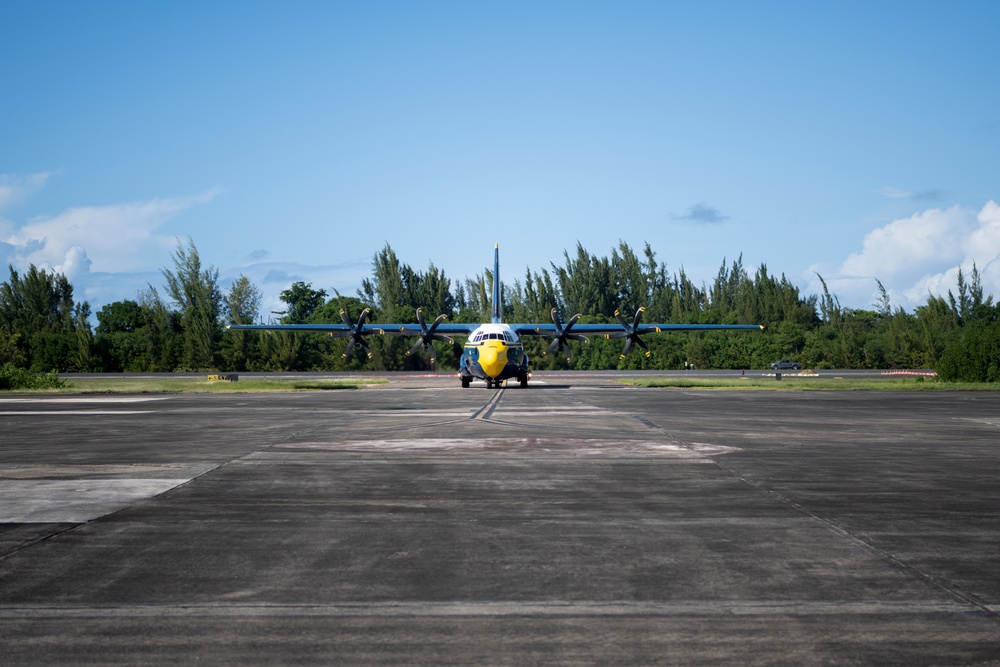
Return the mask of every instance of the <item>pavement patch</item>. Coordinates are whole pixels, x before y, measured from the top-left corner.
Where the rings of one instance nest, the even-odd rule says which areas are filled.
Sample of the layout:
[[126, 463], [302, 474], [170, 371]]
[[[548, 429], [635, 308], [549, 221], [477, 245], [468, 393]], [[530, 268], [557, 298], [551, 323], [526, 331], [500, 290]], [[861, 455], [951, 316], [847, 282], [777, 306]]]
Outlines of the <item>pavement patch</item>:
[[192, 478], [175, 479], [28, 479], [5, 480], [0, 487], [0, 523], [83, 523], [125, 508], [134, 503], [161, 494], [186, 482]]

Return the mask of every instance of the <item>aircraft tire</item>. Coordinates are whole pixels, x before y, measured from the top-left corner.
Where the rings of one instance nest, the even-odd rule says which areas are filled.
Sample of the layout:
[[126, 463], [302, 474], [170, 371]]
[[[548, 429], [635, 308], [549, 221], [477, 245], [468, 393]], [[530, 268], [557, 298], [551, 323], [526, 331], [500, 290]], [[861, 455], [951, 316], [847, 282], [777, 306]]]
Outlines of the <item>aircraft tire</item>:
[[461, 379], [461, 384], [463, 388], [470, 388], [471, 378], [467, 376], [462, 376]]

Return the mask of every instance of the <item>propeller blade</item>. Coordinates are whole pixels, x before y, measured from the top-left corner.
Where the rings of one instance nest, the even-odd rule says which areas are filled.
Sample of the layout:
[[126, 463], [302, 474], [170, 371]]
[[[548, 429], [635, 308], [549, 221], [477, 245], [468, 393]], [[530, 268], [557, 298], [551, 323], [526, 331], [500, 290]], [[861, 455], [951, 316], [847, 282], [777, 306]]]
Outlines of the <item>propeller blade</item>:
[[621, 326], [627, 331], [629, 330], [629, 326], [622, 316], [619, 310], [616, 310], [614, 314]]
[[633, 345], [639, 346], [648, 358], [651, 354], [645, 343], [641, 340], [639, 326], [642, 314], [646, 309], [641, 306], [636, 312], [631, 325], [627, 322], [618, 310], [615, 311], [615, 316], [622, 327], [623, 331], [608, 334], [608, 339], [619, 338], [626, 338], [626, 343], [622, 352], [620, 358], [624, 359], [632, 349]]
[[632, 327], [634, 331], [639, 325], [642, 313], [645, 311], [645, 307], [640, 307], [636, 312]]
[[[339, 313], [344, 323], [349, 329], [349, 331], [341, 332], [332, 332], [331, 336], [337, 338], [347, 338], [348, 340], [345, 350], [342, 354], [342, 357], [346, 358], [356, 349], [364, 349], [370, 359], [372, 355], [371, 350], [364, 343], [364, 325], [370, 313], [370, 308], [365, 308], [360, 315], [356, 323], [353, 323], [344, 309], [340, 309]], [[382, 333], [376, 329], [372, 331]]]
[[443, 314], [440, 314], [431, 325], [429, 329], [429, 333], [433, 333], [439, 325], [447, 319], [447, 316]]
[[651, 353], [649, 349], [645, 343], [641, 339], [637, 334], [635, 337], [635, 343], [643, 350], [646, 357], [650, 357]]
[[543, 353], [544, 356], [556, 350], [564, 351], [567, 360], [571, 360], [571, 350], [567, 343], [568, 340], [577, 340], [588, 342], [588, 339], [582, 335], [569, 333], [571, 328], [580, 318], [580, 314], [575, 315], [563, 326], [558, 315], [558, 310], [554, 307], [551, 311], [551, 315], [555, 328], [555, 335], [553, 340]]
[[436, 362], [436, 355], [433, 344], [435, 340], [451, 344], [455, 341], [449, 337], [442, 334], [438, 334], [434, 333], [435, 329], [448, 317], [443, 314], [438, 316], [432, 324], [428, 327], [421, 308], [418, 308], [416, 313], [421, 332], [417, 341], [406, 354], [408, 356], [415, 354], [422, 347], [426, 348], [430, 354], [430, 363]]
[[562, 328], [558, 314], [557, 308], [551, 308], [551, 317], [555, 326], [557, 332], [560, 333], [562, 332]]

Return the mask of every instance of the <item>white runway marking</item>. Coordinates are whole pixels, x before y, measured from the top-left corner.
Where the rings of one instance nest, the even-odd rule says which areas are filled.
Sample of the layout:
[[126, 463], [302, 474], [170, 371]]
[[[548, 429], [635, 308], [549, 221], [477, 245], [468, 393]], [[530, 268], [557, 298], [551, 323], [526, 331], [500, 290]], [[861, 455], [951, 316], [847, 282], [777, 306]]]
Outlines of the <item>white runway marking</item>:
[[675, 617], [706, 616], [711, 617], [756, 616], [762, 617], [919, 615], [936, 614], [967, 615], [978, 611], [977, 607], [957, 601], [792, 601], [778, 600], [720, 601], [634, 601], [630, 600], [473, 602], [467, 601], [369, 602], [322, 604], [241, 603], [225, 602], [212, 603], [79, 605], [67, 604], [13, 604], [0, 606], [0, 618], [21, 620], [27, 618], [152, 618], [331, 617], [528, 617]]
[[52, 464], [0, 464], [0, 484], [5, 483], [1, 480], [13, 479], [28, 480], [28, 479], [51, 480], [59, 478], [96, 480], [101, 479], [174, 479], [181, 478], [192, 479], [214, 468], [215, 464], [155, 463], [143, 464], [73, 464], [56, 463]]
[[107, 403], [113, 404], [126, 403], [135, 403], [166, 400], [170, 398], [169, 396], [130, 396], [103, 395], [97, 396], [50, 397], [44, 396], [27, 398], [21, 397], [13, 398], [0, 397], [0, 403], [22, 403], [49, 404], [66, 403], [70, 404]]
[[[58, 415], [81, 416], [110, 415], [125, 415], [148, 414], [152, 410], [126, 410], [102, 409], [102, 407], [121, 404], [132, 404], [166, 400], [171, 397], [163, 396], [152, 397], [148, 396], [107, 396], [62, 397], [0, 398], [0, 404], [24, 404], [41, 407], [47, 405], [66, 405], [75, 407], [70, 408], [47, 410], [8, 410], [0, 411], [1, 416], [53, 416]], [[94, 406], [93, 410], [84, 406]]]
[[734, 451], [731, 447], [703, 444], [688, 446], [659, 441], [614, 441], [590, 439], [532, 438], [440, 438], [415, 440], [397, 439], [354, 441], [313, 441], [277, 444], [272, 449], [291, 450], [344, 451], [367, 452], [456, 452], [502, 454], [506, 453], [557, 456], [608, 455], [637, 454], [665, 457], [708, 460], [706, 456]]
[[41, 411], [0, 411], [0, 415], [13, 416], [21, 415], [40, 416], [72, 415], [77, 416], [114, 415], [125, 415], [148, 414], [153, 411], [141, 410], [63, 410]]

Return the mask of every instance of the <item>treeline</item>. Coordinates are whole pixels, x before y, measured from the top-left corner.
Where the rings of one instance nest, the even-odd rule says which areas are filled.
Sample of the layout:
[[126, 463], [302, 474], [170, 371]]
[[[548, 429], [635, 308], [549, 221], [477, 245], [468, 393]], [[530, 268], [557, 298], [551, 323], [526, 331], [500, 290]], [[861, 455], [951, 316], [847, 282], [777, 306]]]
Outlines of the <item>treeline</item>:
[[[590, 369], [765, 368], [778, 358], [790, 358], [809, 368], [935, 368], [944, 380], [1000, 381], [1000, 309], [983, 292], [978, 270], [958, 275], [957, 294], [932, 296], [912, 313], [893, 307], [883, 286], [873, 310], [843, 308], [823, 283], [823, 294], [805, 296], [784, 275], [774, 276], [765, 265], [748, 270], [740, 259], [723, 263], [711, 285], [693, 283], [681, 269], [671, 273], [647, 243], [640, 253], [623, 242], [607, 256], [592, 255], [581, 244], [545, 269], [530, 270], [501, 287], [506, 322], [548, 322], [555, 307], [563, 320], [582, 312], [581, 322], [614, 322], [617, 309], [629, 319], [644, 306], [643, 321], [682, 323], [753, 323], [767, 326], [765, 332], [671, 332], [644, 336], [652, 356], [633, 353], [621, 361], [622, 341], [595, 337], [589, 343], [571, 342], [572, 363], [560, 355], [542, 355], [550, 339], [529, 337], [524, 342], [535, 369]], [[172, 253], [172, 267], [164, 268], [162, 292], [151, 284], [139, 289], [135, 299], [106, 304], [96, 315], [97, 327], [92, 329], [90, 305], [73, 301], [73, 288], [63, 275], [30, 266], [23, 276], [10, 267], [10, 279], [0, 286], [0, 367], [33, 371], [98, 372], [333, 370], [393, 370], [429, 368], [426, 354], [405, 355], [415, 341], [406, 337], [369, 336], [372, 358], [356, 353], [343, 358], [344, 340], [310, 333], [226, 331], [225, 324], [256, 321], [263, 293], [245, 275], [223, 288], [217, 268], [204, 266], [191, 239]], [[353, 297], [298, 281], [281, 293], [283, 323], [341, 322], [342, 308], [354, 320], [368, 306], [375, 322], [416, 322], [418, 307], [431, 319], [443, 313], [452, 322], [488, 322], [493, 272], [453, 281], [432, 264], [423, 272], [403, 263], [388, 245], [374, 256], [372, 274]], [[437, 369], [457, 369], [462, 339], [452, 344], [436, 343]]]

